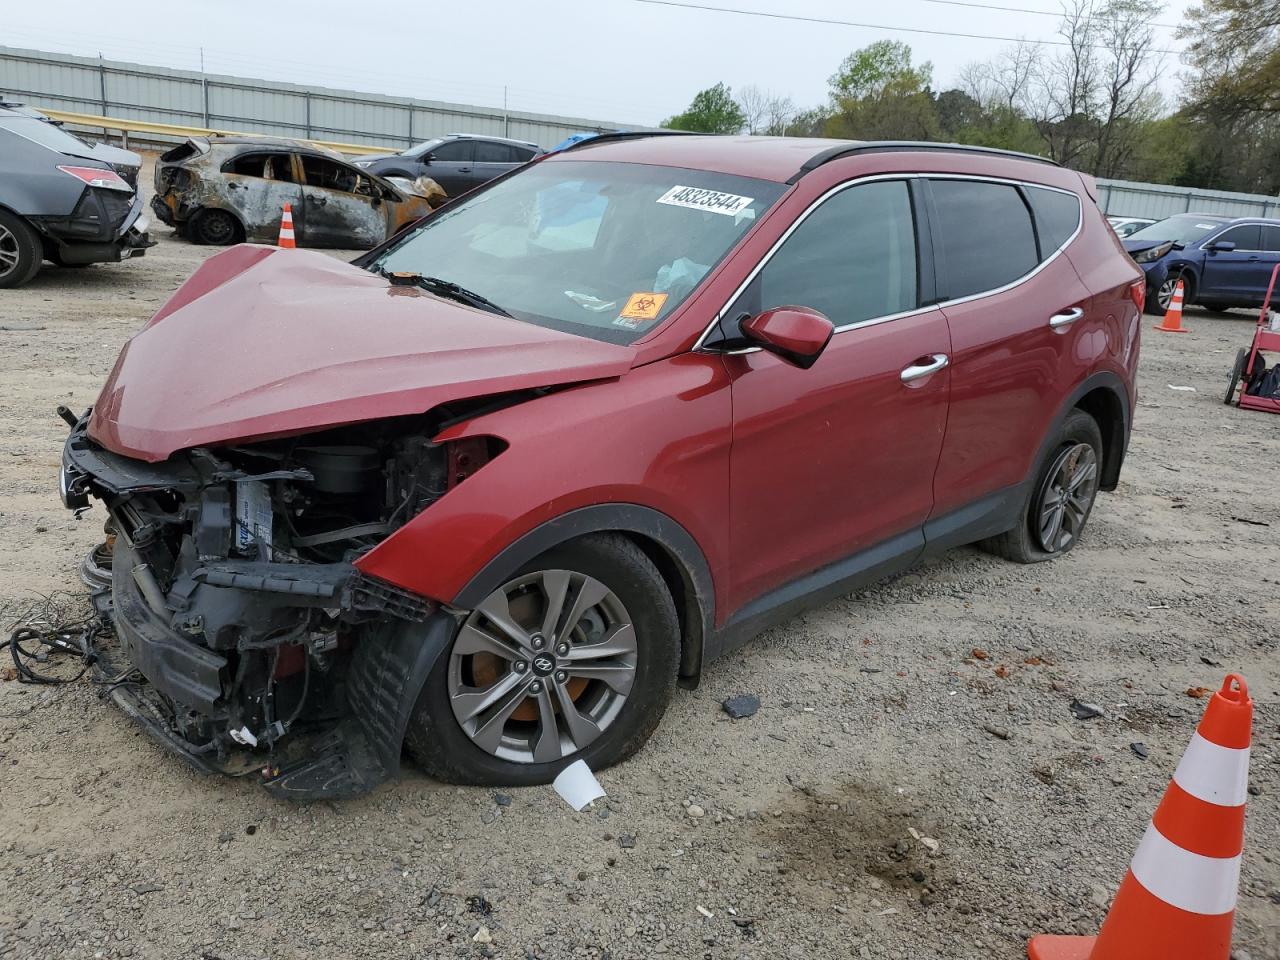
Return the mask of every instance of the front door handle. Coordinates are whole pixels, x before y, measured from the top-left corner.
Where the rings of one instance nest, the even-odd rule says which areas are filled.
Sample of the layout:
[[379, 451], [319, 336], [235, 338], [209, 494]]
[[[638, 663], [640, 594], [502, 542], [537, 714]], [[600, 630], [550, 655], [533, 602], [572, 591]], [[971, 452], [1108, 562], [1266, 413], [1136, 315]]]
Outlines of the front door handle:
[[903, 383], [908, 383], [921, 378], [945, 368], [949, 363], [949, 357], [944, 354], [934, 354], [927, 357], [922, 357], [915, 363], [903, 369], [900, 374], [900, 378]]
[[1083, 317], [1084, 313], [1083, 309], [1078, 307], [1074, 307], [1064, 312], [1054, 315], [1049, 318], [1049, 327], [1056, 328], [1071, 324]]

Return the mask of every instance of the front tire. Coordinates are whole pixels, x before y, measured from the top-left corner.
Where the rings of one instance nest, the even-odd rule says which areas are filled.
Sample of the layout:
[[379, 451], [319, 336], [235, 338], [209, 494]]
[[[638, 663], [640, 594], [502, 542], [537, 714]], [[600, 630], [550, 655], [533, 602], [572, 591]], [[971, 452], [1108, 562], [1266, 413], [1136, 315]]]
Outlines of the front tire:
[[1071, 550], [1080, 540], [1098, 493], [1103, 450], [1101, 432], [1094, 418], [1080, 409], [1073, 409], [1062, 424], [1041, 463], [1029, 496], [1021, 512], [1017, 526], [1003, 534], [980, 542], [979, 547], [1004, 558], [1019, 563], [1033, 563], [1052, 559]]
[[1184, 307], [1191, 305], [1194, 292], [1191, 278], [1184, 270], [1177, 273], [1171, 273], [1155, 288], [1149, 291], [1149, 295], [1146, 299], [1147, 313], [1157, 317], [1163, 317], [1167, 312], [1179, 278], [1184, 282], [1184, 295], [1183, 299]]
[[36, 232], [24, 220], [4, 210], [0, 210], [0, 289], [18, 287], [30, 281], [40, 269], [43, 256], [42, 244]]
[[466, 617], [449, 650], [438, 659], [419, 696], [407, 729], [406, 749], [430, 775], [447, 782], [483, 785], [529, 785], [546, 783], [579, 758], [596, 770], [630, 757], [653, 733], [672, 695], [679, 657], [679, 627], [673, 600], [657, 568], [635, 544], [620, 535], [590, 535], [554, 548], [521, 569]]

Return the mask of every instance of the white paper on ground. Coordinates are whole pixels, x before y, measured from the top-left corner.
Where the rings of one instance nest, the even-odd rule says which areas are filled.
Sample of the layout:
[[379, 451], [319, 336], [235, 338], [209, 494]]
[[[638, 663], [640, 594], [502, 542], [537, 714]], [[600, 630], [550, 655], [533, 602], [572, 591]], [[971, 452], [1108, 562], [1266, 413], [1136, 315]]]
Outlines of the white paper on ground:
[[563, 770], [553, 781], [553, 786], [557, 793], [576, 811], [580, 811], [595, 800], [605, 797], [606, 793], [584, 760], [578, 760]]

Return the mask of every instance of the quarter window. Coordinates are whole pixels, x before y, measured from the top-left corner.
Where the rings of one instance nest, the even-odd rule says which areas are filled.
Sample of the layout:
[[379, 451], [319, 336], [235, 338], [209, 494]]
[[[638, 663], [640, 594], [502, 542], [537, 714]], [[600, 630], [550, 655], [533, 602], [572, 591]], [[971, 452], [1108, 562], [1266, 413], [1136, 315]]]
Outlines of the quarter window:
[[[1080, 218], [1080, 201], [1074, 194], [1028, 186], [1026, 190], [1034, 213], [1040, 244], [1040, 256], [1042, 260], [1046, 259], [1065, 244], [1078, 227]], [[1129, 226], [1129, 233], [1138, 228], [1137, 224]]]
[[1235, 244], [1235, 249], [1243, 251], [1247, 250], [1254, 251], [1261, 250], [1261, 226], [1256, 224], [1246, 224], [1229, 229], [1214, 239], [1214, 242], [1230, 242]]
[[917, 256], [912, 208], [907, 184], [902, 181], [883, 181], [851, 187], [831, 197], [802, 222], [763, 269], [758, 280], [758, 307], [763, 310], [788, 305], [806, 306], [823, 312], [837, 327], [915, 309], [917, 302]]
[[947, 299], [956, 299], [1000, 288], [1024, 276], [1038, 265], [1037, 246], [1030, 213], [1016, 188], [1009, 185], [978, 181], [956, 180], [932, 180], [931, 184], [937, 216], [934, 233], [935, 248], [941, 252], [943, 275], [940, 292]]

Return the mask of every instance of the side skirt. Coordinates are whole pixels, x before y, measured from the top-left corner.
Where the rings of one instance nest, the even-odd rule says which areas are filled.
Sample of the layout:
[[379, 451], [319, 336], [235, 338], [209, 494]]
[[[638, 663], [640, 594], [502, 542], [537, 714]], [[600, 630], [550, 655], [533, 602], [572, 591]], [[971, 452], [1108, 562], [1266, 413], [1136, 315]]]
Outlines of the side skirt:
[[907, 569], [924, 557], [1008, 531], [1018, 522], [1027, 494], [1027, 484], [1019, 484], [1001, 490], [943, 516], [929, 520], [920, 528], [903, 533], [797, 579], [746, 604], [709, 638], [705, 660], [713, 659], [739, 647], [763, 631], [809, 609]]

